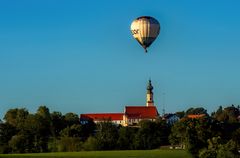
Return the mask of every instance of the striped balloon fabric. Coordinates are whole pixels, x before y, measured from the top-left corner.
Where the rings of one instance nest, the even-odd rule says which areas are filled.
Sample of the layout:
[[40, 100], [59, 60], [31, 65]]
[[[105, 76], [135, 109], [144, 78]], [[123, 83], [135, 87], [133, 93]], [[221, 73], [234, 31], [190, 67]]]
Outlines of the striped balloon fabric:
[[155, 18], [148, 16], [141, 16], [133, 21], [131, 25], [131, 31], [133, 36], [140, 44], [145, 50], [146, 53], [147, 51], [147, 49], [153, 42], [157, 37], [160, 32], [160, 24]]

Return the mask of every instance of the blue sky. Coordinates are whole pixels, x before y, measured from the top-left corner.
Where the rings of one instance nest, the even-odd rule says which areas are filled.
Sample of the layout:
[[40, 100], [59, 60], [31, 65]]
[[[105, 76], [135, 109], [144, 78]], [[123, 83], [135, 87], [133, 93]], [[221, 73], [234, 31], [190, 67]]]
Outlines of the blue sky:
[[[239, 1], [207, 1], [175, 0], [171, 1], [155, 0], [150, 1], [142, 0], [120, 1], [100, 0], [79, 1], [43, 0], [26, 0], [18, 1], [12, 0], [8, 1], [0, 1], [0, 115], [1, 119], [9, 108], [25, 108], [34, 113], [39, 105], [47, 105], [51, 111], [72, 112], [79, 114], [93, 112], [122, 112], [125, 105], [145, 105], [146, 82], [151, 78], [154, 88], [154, 100], [161, 114], [164, 105], [167, 113], [184, 110], [190, 107], [202, 106], [210, 112], [214, 110], [220, 105], [240, 104], [240, 75], [239, 71], [240, 65], [240, 18]], [[149, 49], [149, 53], [145, 55], [144, 51], [131, 35], [130, 25], [133, 20], [142, 15], [154, 16], [161, 23], [161, 30], [159, 36]]]

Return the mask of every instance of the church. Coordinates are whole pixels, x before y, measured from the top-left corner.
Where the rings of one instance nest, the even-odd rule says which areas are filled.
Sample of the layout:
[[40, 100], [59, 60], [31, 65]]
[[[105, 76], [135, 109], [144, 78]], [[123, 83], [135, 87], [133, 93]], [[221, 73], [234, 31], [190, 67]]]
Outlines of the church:
[[80, 122], [84, 124], [91, 120], [96, 123], [106, 121], [110, 121], [115, 124], [125, 126], [134, 126], [138, 124], [141, 120], [148, 120], [155, 121], [159, 116], [159, 114], [155, 105], [154, 106], [153, 93], [153, 87], [150, 79], [147, 86], [146, 101], [146, 105], [142, 106], [125, 106], [124, 111], [123, 113], [97, 113], [81, 114], [80, 117]]

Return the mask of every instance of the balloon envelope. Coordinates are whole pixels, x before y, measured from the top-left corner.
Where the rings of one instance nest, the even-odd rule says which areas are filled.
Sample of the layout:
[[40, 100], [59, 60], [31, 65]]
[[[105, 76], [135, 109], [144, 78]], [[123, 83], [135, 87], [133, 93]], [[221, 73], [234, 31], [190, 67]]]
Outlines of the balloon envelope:
[[160, 24], [155, 18], [148, 16], [141, 16], [134, 20], [131, 25], [131, 31], [133, 36], [140, 44], [145, 50], [145, 52], [147, 52], [147, 48], [152, 44], [155, 39], [156, 39], [160, 32]]

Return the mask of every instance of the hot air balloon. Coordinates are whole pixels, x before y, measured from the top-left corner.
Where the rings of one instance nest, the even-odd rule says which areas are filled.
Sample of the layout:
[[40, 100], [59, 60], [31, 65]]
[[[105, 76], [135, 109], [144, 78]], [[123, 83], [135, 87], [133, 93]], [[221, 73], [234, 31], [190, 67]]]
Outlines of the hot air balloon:
[[134, 20], [131, 25], [131, 31], [133, 36], [145, 50], [146, 53], [147, 51], [147, 49], [153, 42], [157, 37], [160, 31], [160, 24], [155, 18], [148, 16], [141, 16]]

